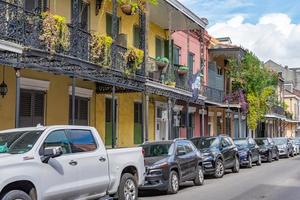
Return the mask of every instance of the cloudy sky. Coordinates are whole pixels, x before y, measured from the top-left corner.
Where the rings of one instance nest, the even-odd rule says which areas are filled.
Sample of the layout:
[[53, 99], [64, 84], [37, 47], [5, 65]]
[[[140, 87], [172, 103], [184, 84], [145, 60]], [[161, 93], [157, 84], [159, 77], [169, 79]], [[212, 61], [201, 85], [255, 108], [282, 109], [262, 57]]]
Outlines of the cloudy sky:
[[200, 16], [208, 18], [210, 24], [208, 28], [209, 33], [216, 37], [230, 36], [234, 44], [240, 45], [254, 52], [261, 60], [266, 61], [271, 59], [283, 65], [287, 65], [290, 67], [300, 67], [300, 0], [179, 0], [185, 5]]

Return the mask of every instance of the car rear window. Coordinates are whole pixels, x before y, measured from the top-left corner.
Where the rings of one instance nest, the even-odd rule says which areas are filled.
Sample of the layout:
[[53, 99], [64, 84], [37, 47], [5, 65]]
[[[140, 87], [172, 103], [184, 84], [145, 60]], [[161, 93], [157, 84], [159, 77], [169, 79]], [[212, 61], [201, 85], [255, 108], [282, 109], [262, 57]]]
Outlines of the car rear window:
[[171, 144], [151, 144], [142, 146], [144, 151], [144, 157], [162, 157], [172, 155], [174, 151], [174, 144], [172, 143], [173, 144], [169, 143]]

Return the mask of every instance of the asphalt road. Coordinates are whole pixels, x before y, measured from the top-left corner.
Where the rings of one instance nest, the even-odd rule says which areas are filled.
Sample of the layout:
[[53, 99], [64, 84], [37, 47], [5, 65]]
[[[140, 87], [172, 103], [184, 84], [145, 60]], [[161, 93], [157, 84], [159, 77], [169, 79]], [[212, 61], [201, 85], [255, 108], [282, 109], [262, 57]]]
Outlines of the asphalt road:
[[167, 195], [153, 191], [140, 194], [141, 196], [140, 200], [300, 200], [300, 156], [288, 159], [280, 159], [280, 161], [274, 161], [271, 163], [263, 163], [262, 166], [255, 166], [251, 169], [242, 168], [238, 174], [234, 174], [229, 171], [222, 179], [206, 178], [204, 185], [199, 187], [193, 186], [192, 182], [187, 182], [182, 185], [178, 194], [174, 195]]

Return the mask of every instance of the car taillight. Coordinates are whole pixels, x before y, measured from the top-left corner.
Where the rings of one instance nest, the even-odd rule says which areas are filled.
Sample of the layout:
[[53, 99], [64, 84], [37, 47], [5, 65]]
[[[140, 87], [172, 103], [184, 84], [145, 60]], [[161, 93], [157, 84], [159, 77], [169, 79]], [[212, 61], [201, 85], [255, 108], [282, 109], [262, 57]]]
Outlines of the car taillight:
[[143, 148], [142, 150], [142, 152], [143, 158], [145, 156], [145, 152]]

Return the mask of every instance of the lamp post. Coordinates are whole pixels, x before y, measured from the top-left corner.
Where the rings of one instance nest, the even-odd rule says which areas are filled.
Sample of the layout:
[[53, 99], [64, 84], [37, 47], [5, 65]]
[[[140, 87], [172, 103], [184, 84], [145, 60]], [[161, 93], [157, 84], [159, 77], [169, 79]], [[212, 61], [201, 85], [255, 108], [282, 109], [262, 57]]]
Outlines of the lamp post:
[[229, 137], [230, 133], [230, 125], [231, 115], [232, 111], [229, 106], [229, 101], [226, 101], [228, 106], [228, 108], [226, 110], [226, 133]]
[[1, 84], [0, 85], [0, 94], [2, 97], [3, 99], [4, 97], [7, 93], [8, 91], [8, 87], [6, 83], [5, 82], [5, 67], [3, 67], [3, 80]]

